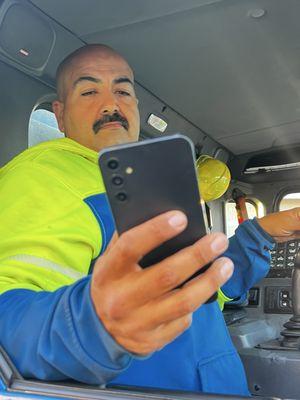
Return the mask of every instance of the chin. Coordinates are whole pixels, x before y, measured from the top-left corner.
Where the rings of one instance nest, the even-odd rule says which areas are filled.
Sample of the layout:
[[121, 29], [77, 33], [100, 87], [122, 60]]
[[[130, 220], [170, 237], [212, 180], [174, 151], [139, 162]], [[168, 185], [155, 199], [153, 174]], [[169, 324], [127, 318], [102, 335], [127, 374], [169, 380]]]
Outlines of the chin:
[[123, 129], [122, 132], [114, 133], [111, 132], [107, 134], [105, 138], [104, 139], [104, 134], [102, 138], [102, 139], [99, 144], [100, 144], [101, 148], [112, 146], [120, 144], [123, 144], [137, 141], [138, 139], [137, 135], [133, 135], [129, 133], [126, 130], [126, 133]]

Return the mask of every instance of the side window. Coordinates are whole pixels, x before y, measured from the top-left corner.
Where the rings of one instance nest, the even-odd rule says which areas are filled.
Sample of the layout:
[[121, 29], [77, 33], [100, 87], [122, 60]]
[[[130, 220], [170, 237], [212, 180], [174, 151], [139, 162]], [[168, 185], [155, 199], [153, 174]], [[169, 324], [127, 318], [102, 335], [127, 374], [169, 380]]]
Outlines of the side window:
[[54, 113], [47, 110], [39, 108], [33, 111], [31, 115], [29, 123], [28, 136], [28, 148], [42, 142], [55, 139], [64, 137], [64, 135], [59, 131]]
[[[234, 235], [235, 231], [238, 226], [238, 222], [236, 208], [234, 201], [231, 200], [225, 203], [225, 224], [226, 234], [228, 238]], [[249, 219], [256, 217], [262, 217], [264, 214], [264, 206], [260, 201], [251, 199], [246, 199], [246, 207]]]
[[295, 193], [291, 193], [284, 195], [279, 204], [279, 210], [281, 211], [290, 209], [296, 207], [300, 207], [300, 193], [299, 192]]

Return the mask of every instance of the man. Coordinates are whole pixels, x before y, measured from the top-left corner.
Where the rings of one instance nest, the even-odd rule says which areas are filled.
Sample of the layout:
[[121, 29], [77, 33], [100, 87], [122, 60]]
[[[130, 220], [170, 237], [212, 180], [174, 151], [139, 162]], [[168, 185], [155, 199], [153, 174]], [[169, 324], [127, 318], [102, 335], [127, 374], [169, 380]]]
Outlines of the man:
[[[24, 376], [50, 380], [74, 379], [93, 384], [112, 382], [144, 386], [238, 394], [249, 394], [242, 365], [232, 344], [217, 303], [203, 304], [222, 285], [223, 298], [237, 297], [268, 271], [269, 250], [274, 245], [271, 236], [291, 236], [299, 227], [299, 210], [270, 215], [257, 221], [249, 221], [240, 226], [225, 255], [233, 260], [236, 270], [228, 257], [218, 258], [207, 271], [180, 289], [173, 290], [206, 263], [214, 260], [226, 251], [229, 242], [221, 232], [208, 235], [189, 247], [145, 270], [141, 270], [138, 263], [142, 255], [184, 230], [187, 224], [186, 216], [177, 211], [170, 211], [132, 229], [118, 238], [110, 239], [114, 230], [97, 164], [97, 152], [106, 146], [138, 140], [139, 118], [132, 71], [126, 61], [112, 49], [102, 45], [90, 45], [77, 50], [60, 65], [57, 75], [58, 99], [52, 104], [59, 126], [67, 138], [41, 144], [24, 152], [4, 167], [0, 173], [1, 224], [0, 301], [0, 341]], [[92, 266], [100, 253], [91, 276]]]

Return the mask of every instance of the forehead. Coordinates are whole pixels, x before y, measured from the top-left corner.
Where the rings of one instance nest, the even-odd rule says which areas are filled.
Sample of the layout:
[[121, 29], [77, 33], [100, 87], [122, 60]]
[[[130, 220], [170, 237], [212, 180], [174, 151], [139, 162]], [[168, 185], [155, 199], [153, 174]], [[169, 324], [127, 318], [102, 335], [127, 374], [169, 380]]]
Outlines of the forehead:
[[92, 53], [90, 54], [86, 54], [73, 60], [69, 67], [67, 69], [65, 73], [65, 82], [66, 82], [72, 85], [76, 80], [82, 76], [91, 76], [102, 80], [107, 78], [112, 80], [119, 77], [127, 77], [133, 81], [133, 73], [127, 62], [124, 59], [117, 55], [112, 54]]

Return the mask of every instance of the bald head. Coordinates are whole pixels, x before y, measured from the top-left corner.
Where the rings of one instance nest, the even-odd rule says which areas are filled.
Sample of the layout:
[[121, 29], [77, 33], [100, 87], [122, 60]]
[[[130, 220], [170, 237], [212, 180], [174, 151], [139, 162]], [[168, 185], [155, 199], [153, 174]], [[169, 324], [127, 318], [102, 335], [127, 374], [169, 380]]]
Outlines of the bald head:
[[89, 57], [93, 57], [98, 60], [103, 62], [104, 66], [107, 59], [114, 59], [117, 61], [121, 61], [127, 66], [131, 73], [133, 78], [133, 73], [130, 67], [125, 59], [119, 54], [115, 50], [108, 46], [103, 44], [90, 44], [82, 47], [76, 50], [70, 54], [62, 61], [58, 67], [56, 74], [56, 86], [58, 99], [62, 102], [65, 98], [66, 92], [66, 82], [71, 71], [80, 63], [84, 62], [85, 58]]

